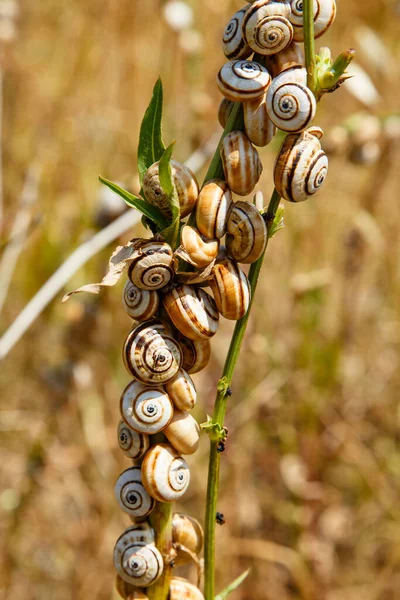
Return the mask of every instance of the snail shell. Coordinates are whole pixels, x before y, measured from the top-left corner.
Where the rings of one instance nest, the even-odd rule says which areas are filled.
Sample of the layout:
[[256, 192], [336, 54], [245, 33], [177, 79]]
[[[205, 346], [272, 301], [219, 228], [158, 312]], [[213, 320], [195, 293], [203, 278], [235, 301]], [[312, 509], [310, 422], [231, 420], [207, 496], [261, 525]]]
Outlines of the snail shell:
[[226, 182], [222, 180], [215, 179], [207, 182], [200, 192], [196, 207], [196, 216], [197, 226], [200, 232], [206, 237], [210, 239], [220, 239], [226, 234], [226, 223], [230, 207], [232, 203], [232, 194]]
[[146, 322], [132, 329], [128, 335], [124, 344], [123, 355], [125, 365], [128, 371], [134, 378], [147, 385], [156, 385], [163, 384], [173, 379], [176, 375], [181, 365], [182, 359], [181, 349], [178, 343], [171, 337], [162, 333], [164, 327], [159, 328], [159, 324], [153, 326], [151, 322]]
[[316, 101], [314, 95], [307, 86], [307, 73], [305, 68], [294, 68], [283, 72], [275, 78], [267, 93], [267, 107], [269, 116], [272, 122], [279, 128], [284, 131], [291, 132], [297, 132], [302, 130], [308, 126], [314, 118], [316, 111]]
[[147, 491], [152, 497], [161, 502], [171, 502], [177, 500], [183, 496], [187, 489], [190, 481], [190, 473], [189, 468], [186, 462], [172, 446], [168, 444], [157, 444], [150, 449], [143, 460], [142, 467], [142, 481]]
[[115, 494], [118, 502], [121, 509], [133, 518], [138, 520], [146, 518], [153, 510], [155, 506], [155, 500], [148, 494], [143, 485], [141, 477], [141, 467], [131, 467], [123, 472], [119, 477], [116, 483], [115, 490]]
[[124, 581], [118, 573], [117, 575], [115, 585], [117, 591], [120, 596], [125, 600], [148, 600], [147, 595], [141, 590], [136, 588], [132, 585]]
[[172, 401], [162, 388], [150, 388], [137, 381], [132, 381], [124, 390], [121, 397], [120, 406], [121, 415], [123, 419], [131, 428], [140, 433], [144, 433], [151, 435], [159, 432], [166, 428], [172, 419], [174, 411]]
[[268, 238], [267, 228], [264, 220], [258, 209], [253, 205], [247, 202], [238, 201], [232, 207], [229, 216], [227, 226], [226, 247], [228, 253], [235, 261], [248, 264], [256, 261], [263, 253], [267, 244]]
[[328, 158], [321, 148], [320, 139], [324, 133], [317, 127], [313, 127], [301, 133], [288, 135], [285, 139], [276, 160], [274, 170], [274, 182], [279, 195], [290, 202], [300, 202], [305, 200], [316, 192], [323, 184], [326, 178], [328, 170]]
[[191, 264], [198, 268], [202, 268], [207, 266], [217, 257], [219, 249], [219, 240], [203, 240], [199, 232], [194, 228], [187, 225], [181, 229], [181, 244], [186, 256], [186, 260]]
[[271, 82], [271, 76], [265, 67], [253, 61], [241, 60], [233, 62], [228, 62], [222, 67], [217, 77], [217, 84], [222, 94], [231, 101], [237, 102], [241, 102], [253, 99], [263, 95], [268, 88]]
[[124, 454], [133, 460], [138, 460], [142, 458], [149, 448], [150, 443], [148, 435], [141, 433], [139, 433], [130, 428], [122, 419], [118, 426], [118, 441], [120, 449], [124, 452]]
[[173, 543], [177, 549], [177, 555], [174, 561], [175, 566], [179, 566], [191, 562], [191, 557], [189, 553], [185, 552], [185, 548], [195, 555], [199, 555], [202, 549], [204, 536], [202, 528], [199, 522], [195, 519], [184, 514], [174, 513], [172, 520], [172, 535]]
[[171, 445], [181, 454], [187, 455], [195, 453], [198, 449], [200, 437], [200, 428], [196, 420], [187, 412], [181, 411], [176, 409], [174, 412], [173, 418], [169, 425], [165, 428], [164, 433]]
[[225, 29], [223, 36], [223, 51], [226, 57], [230, 60], [244, 59], [250, 56], [252, 52], [251, 48], [246, 43], [242, 35], [242, 27], [243, 19], [249, 4], [248, 4], [236, 12], [229, 22]]
[[168, 284], [174, 275], [173, 268], [173, 253], [171, 248], [167, 243], [148, 241], [142, 245], [137, 257], [131, 262], [128, 272], [128, 276], [132, 283], [141, 289], [148, 290], [156, 290], [160, 289]]
[[214, 271], [214, 277], [210, 284], [219, 311], [226, 319], [235, 320], [241, 319], [246, 313], [248, 309], [250, 301], [251, 293], [250, 285], [246, 275], [235, 262], [228, 259], [226, 259], [216, 265]]
[[226, 98], [223, 98], [220, 104], [218, 112], [218, 118], [220, 125], [224, 128], [225, 128], [227, 124], [232, 110], [235, 103], [231, 101]]
[[[277, 77], [281, 72], [298, 67], [303, 67], [305, 63], [304, 52], [299, 43], [292, 42], [285, 50], [276, 54], [262, 57], [263, 61], [262, 62], [271, 74], [273, 78]], [[257, 60], [256, 57], [253, 59]]]
[[133, 319], [139, 321], [148, 320], [156, 314], [159, 306], [159, 297], [157, 291], [153, 291], [141, 289], [128, 280], [123, 291], [123, 304], [128, 315]]
[[[182, 369], [186, 370], [188, 373], [193, 374], [199, 372], [205, 368], [210, 360], [211, 352], [211, 343], [207, 340], [191, 340], [185, 336], [179, 335], [177, 338], [182, 349], [183, 356], [182, 365]], [[191, 409], [187, 406], [179, 406], [176, 404], [181, 410], [186, 410]]]
[[137, 587], [147, 587], [156, 581], [161, 575], [163, 571], [163, 560], [161, 554], [154, 545], [136, 541], [135, 526], [132, 528], [128, 528], [120, 537], [117, 541], [114, 550], [114, 564], [118, 573], [124, 581]]
[[262, 165], [257, 151], [253, 146], [247, 135], [240, 131], [233, 131], [224, 138], [220, 151], [225, 175], [226, 179], [231, 190], [238, 195], [245, 196], [252, 192], [260, 178], [262, 171]]
[[276, 127], [269, 117], [267, 109], [266, 98], [266, 94], [258, 99], [243, 103], [245, 130], [247, 135], [252, 143], [260, 147], [268, 145], [272, 140], [276, 131]]
[[[197, 396], [196, 389], [192, 380], [185, 370], [181, 369], [173, 380], [165, 385], [165, 389], [175, 406], [182, 411], [192, 410], [196, 404], [197, 400]], [[193, 342], [184, 337], [191, 344], [209, 344], [209, 342]], [[179, 343], [181, 344], [183, 351], [183, 356], [185, 356], [185, 348], [182, 344], [181, 340], [179, 338]]]
[[166, 294], [163, 299], [165, 309], [177, 329], [184, 335], [190, 339], [196, 340], [209, 339], [217, 332], [219, 323], [219, 315], [213, 298], [201, 288], [184, 284], [176, 287]]
[[[322, 36], [332, 24], [336, 16], [336, 4], [335, 0], [314, 0], [314, 34], [315, 38]], [[291, 0], [290, 4], [291, 8], [291, 13], [289, 17], [294, 29], [294, 40], [300, 42], [304, 42], [303, 15], [303, 0]]]
[[170, 583], [169, 600], [204, 600], [204, 597], [201, 591], [195, 586], [185, 579], [177, 577], [173, 577]]
[[[185, 165], [175, 160], [171, 160], [171, 167], [173, 180], [177, 193], [180, 205], [181, 217], [187, 216], [193, 209], [197, 199], [199, 189], [197, 181], [191, 170]], [[143, 179], [143, 190], [147, 201], [151, 204], [158, 207], [166, 216], [171, 216], [170, 208], [168, 198], [161, 186], [159, 176], [159, 163], [155, 162], [146, 172]]]
[[294, 30], [289, 18], [291, 10], [289, 5], [279, 2], [272, 2], [269, 0], [259, 0], [252, 3], [246, 12], [243, 20], [242, 27], [243, 37], [251, 49], [255, 52], [264, 55], [275, 54], [285, 49], [293, 40]]

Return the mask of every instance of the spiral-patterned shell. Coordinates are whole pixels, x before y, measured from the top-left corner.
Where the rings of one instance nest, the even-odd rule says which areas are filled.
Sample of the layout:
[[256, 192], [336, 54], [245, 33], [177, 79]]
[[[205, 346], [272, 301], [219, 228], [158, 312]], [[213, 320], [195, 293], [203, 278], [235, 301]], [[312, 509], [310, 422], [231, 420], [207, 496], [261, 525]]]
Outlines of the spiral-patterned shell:
[[268, 88], [271, 82], [271, 78], [269, 73], [266, 68], [256, 62], [243, 60], [232, 62], [228, 62], [222, 67], [217, 77], [217, 84], [222, 94], [231, 101], [238, 102], [242, 102], [253, 99], [263, 95]]
[[[207, 340], [192, 340], [180, 334], [179, 334], [177, 338], [182, 349], [183, 356], [182, 363], [182, 369], [191, 374], [199, 372], [205, 368], [209, 362], [211, 354], [211, 343]], [[188, 408], [180, 408], [184, 410], [188, 410]]]
[[143, 485], [141, 475], [141, 467], [131, 467], [123, 472], [119, 477], [115, 486], [115, 494], [120, 507], [122, 510], [136, 520], [140, 520], [146, 518], [153, 510], [155, 506], [155, 500], [148, 494]]
[[326, 155], [323, 151], [319, 140], [323, 133], [320, 128], [313, 127], [301, 133], [288, 135], [285, 139], [275, 163], [274, 172], [274, 182], [279, 195], [290, 202], [300, 202], [317, 192], [326, 179], [328, 170], [328, 160]]
[[152, 326], [151, 322], [146, 322], [131, 330], [124, 344], [123, 355], [125, 365], [129, 373], [138, 380], [147, 385], [156, 385], [163, 384], [173, 379], [177, 374], [182, 362], [182, 356], [179, 344], [171, 337], [162, 333], [156, 326]]
[[251, 49], [258, 54], [267, 55], [279, 53], [287, 47], [292, 42], [294, 33], [293, 27], [289, 19], [290, 11], [289, 5], [279, 2], [272, 2], [269, 0], [258, 0], [249, 7], [246, 12], [242, 23], [243, 37]]
[[121, 419], [118, 426], [118, 443], [120, 448], [124, 453], [127, 456], [133, 460], [138, 460], [142, 458], [148, 450], [150, 443], [148, 435], [136, 431], [132, 429]]
[[120, 537], [117, 541], [114, 550], [114, 564], [118, 573], [124, 581], [138, 587], [147, 587], [156, 581], [162, 574], [164, 565], [161, 554], [153, 544], [139, 543], [134, 540], [136, 536], [131, 533], [132, 528], [128, 528]]
[[251, 143], [247, 135], [241, 131], [234, 131], [225, 136], [220, 151], [224, 171], [226, 179], [231, 190], [238, 195], [244, 196], [251, 193], [259, 180], [262, 172], [262, 164], [258, 153]]
[[[195, 555], [199, 555], [202, 549], [204, 536], [202, 528], [199, 522], [195, 519], [185, 514], [175, 513], [172, 519], [172, 537], [174, 546], [177, 550], [177, 556], [174, 562], [175, 566], [177, 566], [189, 563], [191, 559], [190, 553]], [[186, 549], [190, 552], [185, 552]]]
[[226, 182], [222, 180], [215, 179], [207, 182], [200, 192], [196, 207], [196, 215], [197, 227], [202, 234], [209, 239], [220, 239], [226, 234], [226, 223], [229, 210], [232, 203], [232, 194]]
[[245, 130], [247, 135], [252, 143], [261, 147], [268, 145], [272, 140], [276, 132], [276, 127], [269, 117], [267, 109], [266, 98], [266, 93], [265, 95], [255, 100], [243, 103]]
[[173, 268], [173, 256], [172, 249], [167, 243], [148, 241], [141, 246], [137, 257], [131, 262], [128, 272], [128, 276], [132, 283], [141, 289], [148, 290], [156, 290], [160, 289], [168, 284], [174, 275]]
[[252, 51], [246, 43], [242, 35], [242, 24], [245, 13], [249, 5], [248, 4], [236, 12], [229, 22], [224, 31], [223, 38], [223, 51], [226, 57], [230, 60], [244, 59], [250, 56]]
[[[177, 193], [180, 205], [181, 218], [187, 216], [193, 209], [197, 199], [199, 188], [196, 178], [190, 169], [184, 164], [174, 160], [171, 160], [172, 177]], [[159, 162], [152, 165], [147, 171], [143, 179], [143, 190], [147, 201], [151, 204], [158, 207], [166, 216], [171, 216], [171, 211], [168, 197], [162, 189], [159, 177]]]
[[163, 299], [165, 309], [177, 329], [184, 335], [190, 339], [197, 340], [205, 340], [210, 338], [217, 332], [219, 323], [219, 315], [213, 298], [201, 288], [187, 285], [179, 285], [165, 295]]
[[167, 394], [160, 388], [148, 387], [137, 381], [132, 381], [124, 390], [121, 397], [120, 406], [121, 417], [132, 429], [140, 433], [144, 433], [151, 435], [159, 432], [166, 428], [173, 416], [173, 405], [171, 400]]
[[139, 321], [148, 320], [156, 314], [159, 304], [159, 296], [157, 291], [153, 291], [141, 289], [128, 280], [123, 291], [123, 304], [128, 315], [133, 319]]
[[229, 216], [227, 226], [226, 248], [229, 256], [238, 262], [250, 264], [256, 261], [263, 253], [267, 244], [268, 238], [267, 228], [264, 220], [258, 209], [253, 205], [247, 202], [238, 201], [232, 207]]
[[[336, 4], [335, 0], [314, 0], [314, 34], [315, 38], [322, 36], [332, 24], [336, 16]], [[291, 0], [291, 13], [289, 17], [294, 29], [294, 40], [300, 42], [304, 41], [303, 16], [303, 0]]]
[[219, 249], [219, 241], [215, 239], [212, 240], [208, 239], [204, 240], [201, 236], [199, 231], [189, 225], [185, 225], [181, 231], [181, 246], [184, 253], [179, 255], [188, 262], [198, 268], [203, 268], [209, 265], [217, 257]]
[[235, 262], [228, 259], [226, 259], [214, 267], [214, 276], [210, 283], [219, 312], [226, 318], [232, 320], [237, 320], [243, 318], [248, 309], [250, 301], [251, 293], [250, 285], [246, 275]]
[[180, 454], [184, 454], [186, 455], [195, 453], [198, 448], [200, 437], [200, 428], [196, 420], [187, 412], [176, 409], [174, 412], [173, 418], [169, 425], [165, 428], [164, 433], [170, 443]]
[[314, 118], [316, 111], [316, 101], [314, 95], [306, 85], [307, 79], [307, 73], [305, 68], [295, 68], [283, 72], [275, 78], [267, 93], [267, 106], [268, 114], [272, 122], [279, 128], [284, 131], [291, 132], [297, 132], [302, 130], [308, 126]]
[[[185, 370], [181, 369], [173, 380], [165, 385], [165, 389], [175, 406], [182, 411], [192, 410], [196, 404], [197, 400], [197, 395], [195, 386], [191, 378]], [[209, 344], [209, 342], [193, 342], [187, 338], [183, 338], [192, 344]], [[185, 356], [185, 347], [182, 343], [181, 338], [178, 339], [183, 351], [183, 356]]]
[[204, 597], [201, 591], [187, 580], [183, 578], [177, 577], [172, 577], [170, 585], [169, 600], [204, 600]]
[[142, 464], [142, 481], [147, 491], [152, 497], [161, 502], [171, 502], [177, 500], [183, 496], [187, 489], [190, 482], [190, 473], [189, 468], [186, 462], [172, 446], [168, 444], [157, 444], [150, 449], [146, 455]]

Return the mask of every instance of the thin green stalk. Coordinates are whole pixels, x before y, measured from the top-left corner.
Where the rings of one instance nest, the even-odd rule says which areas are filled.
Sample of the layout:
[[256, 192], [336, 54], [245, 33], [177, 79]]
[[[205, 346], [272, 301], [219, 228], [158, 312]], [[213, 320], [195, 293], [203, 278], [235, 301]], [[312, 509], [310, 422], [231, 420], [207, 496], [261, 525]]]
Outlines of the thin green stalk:
[[157, 502], [154, 510], [149, 517], [151, 527], [155, 530], [155, 542], [156, 546], [161, 553], [164, 560], [164, 567], [163, 572], [160, 578], [157, 582], [148, 588], [147, 593], [149, 600], [166, 600], [169, 595], [169, 591], [172, 572], [171, 562], [170, 562], [172, 550], [172, 504]]
[[318, 84], [317, 80], [316, 57], [315, 49], [314, 26], [314, 19], [313, 0], [303, 0], [303, 11], [304, 23], [303, 21], [304, 35], [305, 59], [307, 71], [307, 85], [313, 92], [317, 91]]

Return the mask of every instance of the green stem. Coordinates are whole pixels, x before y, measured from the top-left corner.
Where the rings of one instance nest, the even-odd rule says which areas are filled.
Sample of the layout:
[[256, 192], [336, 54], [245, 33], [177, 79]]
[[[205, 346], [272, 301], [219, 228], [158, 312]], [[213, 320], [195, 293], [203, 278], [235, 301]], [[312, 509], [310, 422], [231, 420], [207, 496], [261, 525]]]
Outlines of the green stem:
[[307, 71], [307, 85], [313, 92], [317, 91], [318, 84], [317, 79], [316, 58], [314, 32], [314, 19], [313, 0], [303, 0], [303, 12], [304, 22], [303, 20], [304, 37], [305, 59]]
[[162, 575], [154, 584], [147, 589], [147, 595], [150, 600], [166, 600], [169, 596], [170, 583], [172, 572], [171, 564], [172, 540], [172, 504], [157, 502], [154, 510], [149, 517], [150, 524], [155, 532], [155, 542], [156, 546], [163, 556], [164, 562], [164, 567]]

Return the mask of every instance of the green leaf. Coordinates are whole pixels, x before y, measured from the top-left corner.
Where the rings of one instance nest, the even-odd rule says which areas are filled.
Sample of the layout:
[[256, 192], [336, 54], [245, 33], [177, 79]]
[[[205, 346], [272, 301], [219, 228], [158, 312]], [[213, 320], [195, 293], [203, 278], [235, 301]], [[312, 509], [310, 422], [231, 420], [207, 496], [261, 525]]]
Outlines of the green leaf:
[[159, 161], [165, 149], [162, 139], [161, 123], [162, 119], [163, 93], [162, 83], [159, 78], [154, 87], [151, 101], [146, 111], [141, 125], [138, 149], [138, 170], [141, 184], [148, 168], [154, 163]]
[[163, 190], [167, 197], [171, 214], [171, 224], [161, 233], [174, 249], [176, 248], [178, 237], [179, 239], [180, 211], [180, 206], [178, 197], [174, 183], [171, 166], [171, 158], [175, 142], [173, 142], [164, 152], [159, 163], [159, 173], [160, 183]]
[[221, 592], [215, 597], [215, 600], [224, 600], [243, 583], [248, 576], [250, 572], [250, 569], [248, 569], [240, 576], [229, 585]]
[[166, 219], [159, 209], [153, 206], [141, 198], [136, 196], [125, 190], [113, 182], [99, 175], [99, 180], [117, 194], [123, 198], [128, 205], [135, 208], [153, 222], [154, 222], [158, 230], [163, 230], [168, 224]]

